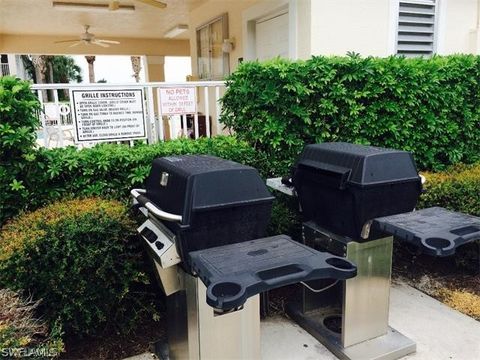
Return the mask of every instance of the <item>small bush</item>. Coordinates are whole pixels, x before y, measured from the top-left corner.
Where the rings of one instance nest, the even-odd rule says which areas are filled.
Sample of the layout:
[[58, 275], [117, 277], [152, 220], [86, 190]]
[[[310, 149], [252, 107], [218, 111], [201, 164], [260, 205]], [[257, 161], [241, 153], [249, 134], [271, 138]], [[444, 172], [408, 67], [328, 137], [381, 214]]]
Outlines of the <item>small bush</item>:
[[[128, 216], [126, 207], [120, 202], [89, 198], [55, 203], [33, 212], [24, 214], [6, 224], [0, 232], [0, 287], [26, 291], [36, 299], [42, 299], [41, 309], [50, 324], [58, 323], [67, 334], [92, 334], [110, 324], [122, 321], [124, 315], [135, 300], [130, 291], [134, 283], [145, 281], [145, 274], [141, 272], [137, 246], [134, 235], [135, 225]], [[134, 317], [133, 312], [126, 317], [130, 320]]]
[[268, 235], [272, 236], [280, 234], [287, 234], [296, 239], [301, 239], [301, 229], [302, 217], [300, 213], [297, 199], [274, 190], [273, 194], [275, 198], [272, 209], [271, 220], [268, 229]]
[[40, 348], [45, 349], [51, 355], [59, 355], [63, 350], [63, 343], [55, 332], [49, 333], [47, 325], [43, 322], [35, 318], [35, 310], [40, 303], [22, 299], [18, 293], [7, 289], [0, 289], [0, 357], [12, 357], [16, 354], [11, 354], [10, 351], [18, 351], [23, 348]]
[[126, 198], [133, 187], [143, 186], [143, 183], [150, 171], [152, 162], [155, 158], [164, 156], [184, 154], [210, 154], [246, 164], [259, 165], [255, 152], [248, 144], [239, 141], [232, 137], [218, 137], [214, 138], [201, 138], [197, 140], [182, 139], [158, 143], [153, 145], [139, 144], [133, 148], [123, 145], [101, 144], [89, 149], [78, 150], [72, 147], [52, 150], [42, 150], [41, 155], [46, 171], [44, 180], [48, 185], [48, 192], [41, 194], [48, 199], [66, 195], [87, 196], [107, 196], [118, 199]]
[[480, 216], [480, 164], [472, 165], [460, 165], [454, 166], [443, 172], [435, 173], [423, 173], [427, 180], [425, 187], [427, 191], [421, 197], [419, 204], [419, 208], [423, 208], [435, 206], [440, 206], [449, 209], [477, 216]]

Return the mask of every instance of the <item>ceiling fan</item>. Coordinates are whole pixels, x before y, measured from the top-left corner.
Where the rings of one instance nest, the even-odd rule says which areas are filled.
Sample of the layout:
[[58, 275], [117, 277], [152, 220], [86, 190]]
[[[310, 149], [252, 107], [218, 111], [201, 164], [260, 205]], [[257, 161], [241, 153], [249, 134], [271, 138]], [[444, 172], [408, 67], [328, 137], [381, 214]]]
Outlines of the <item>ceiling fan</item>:
[[[135, 11], [135, 6], [131, 5], [124, 5], [120, 4], [120, 0], [108, 0], [108, 3], [87, 2], [69, 1], [63, 1], [53, 0], [51, 5], [55, 8], [62, 10], [72, 10], [87, 11], [91, 10], [100, 11], [114, 11], [118, 10], [125, 11]], [[167, 4], [158, 0], [134, 0], [154, 7], [163, 9], [167, 7]]]
[[[164, 8], [168, 5], [165, 3], [160, 1], [154, 0], [135, 0], [158, 8]], [[120, 9], [120, 0], [110, 0], [109, 3], [109, 10], [113, 10], [112, 11]]]
[[83, 44], [90, 45], [90, 44], [97, 45], [103, 47], [109, 47], [111, 43], [112, 44], [120, 44], [120, 42], [111, 40], [101, 39], [97, 39], [94, 34], [88, 31], [90, 27], [89, 25], [84, 25], [85, 31], [86, 32], [82, 33], [78, 39], [71, 39], [67, 40], [55, 41], [55, 43], [74, 43], [68, 47], [74, 47], [79, 45], [83, 43]]

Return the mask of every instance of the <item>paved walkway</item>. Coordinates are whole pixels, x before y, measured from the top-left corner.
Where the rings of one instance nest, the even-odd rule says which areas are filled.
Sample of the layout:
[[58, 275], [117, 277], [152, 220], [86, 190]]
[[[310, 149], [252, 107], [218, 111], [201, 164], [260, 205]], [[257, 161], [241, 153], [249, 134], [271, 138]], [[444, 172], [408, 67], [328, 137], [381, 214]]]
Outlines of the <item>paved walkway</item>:
[[480, 360], [480, 322], [457, 311], [421, 292], [407, 285], [397, 285], [391, 288], [390, 313], [390, 325], [417, 342], [417, 353], [406, 357], [404, 359], [425, 360], [444, 360]]
[[[452, 309], [423, 293], [407, 285], [401, 284], [392, 285], [390, 300], [390, 325], [417, 343], [417, 352], [404, 358], [406, 360], [480, 360], [480, 323]], [[288, 360], [292, 359], [307, 360], [333, 360], [337, 358], [314, 338], [293, 322], [283, 317], [274, 317], [261, 322], [262, 350], [262, 360]], [[153, 358], [147, 354], [143, 354], [130, 360], [149, 360]]]

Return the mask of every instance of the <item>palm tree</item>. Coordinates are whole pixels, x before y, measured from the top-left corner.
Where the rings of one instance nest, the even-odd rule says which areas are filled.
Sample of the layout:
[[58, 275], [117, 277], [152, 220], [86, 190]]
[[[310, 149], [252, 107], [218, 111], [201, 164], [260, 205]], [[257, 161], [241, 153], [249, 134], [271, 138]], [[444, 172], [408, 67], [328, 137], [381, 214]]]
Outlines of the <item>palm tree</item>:
[[85, 56], [85, 58], [88, 64], [89, 74], [89, 82], [91, 83], [95, 83], [95, 77], [94, 66], [95, 56]]
[[64, 56], [55, 56], [51, 59], [51, 63], [53, 72], [53, 83], [69, 83], [70, 81], [74, 81], [78, 83], [82, 81], [81, 68], [77, 65], [72, 57]]
[[[45, 74], [47, 69], [43, 67], [44, 76], [47, 83], [68, 83], [71, 81], [78, 82], [82, 82], [81, 68], [77, 65], [72, 57], [66, 56], [51, 56], [47, 57], [44, 57], [47, 66], [52, 65], [52, 71]], [[35, 83], [41, 83], [37, 79], [40, 75], [36, 70], [32, 60], [34, 57], [30, 55], [22, 55], [23, 62], [28, 74]]]
[[[81, 69], [75, 62], [73, 58], [68, 56], [38, 56], [22, 55], [22, 59], [27, 72], [35, 83], [68, 83], [72, 81], [77, 82], [81, 82], [82, 80]], [[68, 99], [68, 90], [59, 93], [60, 100]], [[47, 99], [44, 93], [44, 99]]]

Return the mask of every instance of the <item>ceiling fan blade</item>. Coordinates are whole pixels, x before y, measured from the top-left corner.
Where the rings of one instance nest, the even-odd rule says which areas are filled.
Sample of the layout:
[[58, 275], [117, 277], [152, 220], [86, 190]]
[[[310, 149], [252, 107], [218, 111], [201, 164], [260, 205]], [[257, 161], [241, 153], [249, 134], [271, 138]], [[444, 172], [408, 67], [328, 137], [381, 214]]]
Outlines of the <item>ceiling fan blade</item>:
[[92, 41], [91, 40], [91, 44], [97, 45], [103, 47], [110, 47], [110, 45], [106, 44], [103, 43], [96, 40]]
[[121, 44], [119, 43], [121, 42], [117, 41], [102, 39], [97, 39], [96, 42], [101, 42], [107, 44]]
[[162, 8], [162, 9], [167, 7], [167, 4], [159, 1], [153, 0], [136, 0], [143, 3], [149, 5], [160, 8]]
[[81, 41], [77, 41], [77, 42], [69, 46], [71, 49], [71, 47], [75, 47], [79, 45], [80, 45]]
[[64, 43], [73, 42], [77, 42], [80, 40], [78, 39], [69, 39], [71, 40], [66, 40], [56, 41], [53, 43]]

